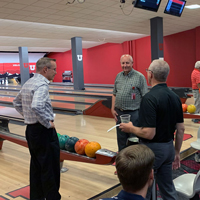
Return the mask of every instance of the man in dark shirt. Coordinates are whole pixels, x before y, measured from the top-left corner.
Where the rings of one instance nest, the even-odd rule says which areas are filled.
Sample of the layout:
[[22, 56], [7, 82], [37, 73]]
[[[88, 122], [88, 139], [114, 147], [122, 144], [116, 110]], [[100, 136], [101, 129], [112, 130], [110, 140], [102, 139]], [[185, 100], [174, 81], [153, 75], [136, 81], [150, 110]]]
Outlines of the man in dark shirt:
[[116, 163], [117, 175], [121, 184], [123, 188], [118, 195], [112, 198], [108, 198], [102, 199], [100, 200], [110, 200], [114, 199], [119, 200], [145, 200], [145, 197], [149, 186], [151, 186], [153, 181], [154, 176], [153, 173], [153, 169], [152, 169], [154, 161], [155, 156], [151, 149], [144, 145], [138, 144], [140, 145], [133, 145], [126, 148], [119, 152], [117, 156], [116, 157]]
[[[143, 98], [140, 106], [139, 117], [139, 127], [134, 126], [131, 122], [127, 124], [122, 123], [119, 128], [124, 132], [133, 133], [141, 138], [141, 143], [145, 144], [154, 152], [155, 156], [154, 170], [155, 174], [155, 178], [159, 187], [160, 192], [163, 200], [177, 200], [177, 195], [173, 184], [172, 175], [172, 168], [176, 169], [180, 167], [180, 149], [181, 149], [184, 132], [183, 115], [181, 102], [178, 96], [172, 91], [168, 88], [166, 83], [167, 77], [169, 73], [169, 65], [165, 61], [161, 60], [154, 60], [146, 71], [147, 71], [148, 82], [153, 88]], [[175, 130], [176, 130], [175, 145], [175, 149], [173, 143]], [[148, 192], [147, 198], [150, 199], [150, 192]]]

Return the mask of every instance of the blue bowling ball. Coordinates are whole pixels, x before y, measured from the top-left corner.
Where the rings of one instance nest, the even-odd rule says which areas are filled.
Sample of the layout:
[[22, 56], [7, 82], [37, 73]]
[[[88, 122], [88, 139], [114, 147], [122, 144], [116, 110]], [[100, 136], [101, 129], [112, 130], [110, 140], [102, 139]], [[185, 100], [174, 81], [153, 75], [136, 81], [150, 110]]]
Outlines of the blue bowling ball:
[[74, 147], [76, 143], [79, 139], [80, 138], [75, 137], [70, 137], [66, 142], [65, 144], [65, 148], [66, 150], [71, 152], [75, 152], [75, 151]]

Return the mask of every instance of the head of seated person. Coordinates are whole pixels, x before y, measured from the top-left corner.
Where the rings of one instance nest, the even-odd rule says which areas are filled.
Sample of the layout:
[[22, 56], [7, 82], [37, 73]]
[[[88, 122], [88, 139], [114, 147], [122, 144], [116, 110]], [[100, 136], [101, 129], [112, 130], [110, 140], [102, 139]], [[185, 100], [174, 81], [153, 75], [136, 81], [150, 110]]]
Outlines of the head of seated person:
[[136, 145], [133, 145], [126, 148], [119, 152], [117, 156], [116, 157], [116, 165], [117, 173], [120, 183], [122, 184], [123, 190], [129, 193], [137, 194], [143, 196], [145, 199], [147, 191], [148, 187], [152, 185], [154, 177], [153, 172], [153, 165], [155, 157], [155, 156], [151, 149], [144, 145], [140, 144]]

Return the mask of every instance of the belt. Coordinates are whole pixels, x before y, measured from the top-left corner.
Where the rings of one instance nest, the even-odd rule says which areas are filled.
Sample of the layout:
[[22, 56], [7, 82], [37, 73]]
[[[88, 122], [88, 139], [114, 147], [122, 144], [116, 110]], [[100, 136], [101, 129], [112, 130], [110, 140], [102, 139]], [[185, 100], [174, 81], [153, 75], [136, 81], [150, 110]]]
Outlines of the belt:
[[150, 141], [146, 140], [148, 141], [141, 139], [139, 139], [139, 143], [140, 142], [144, 144], [147, 143], [145, 144], [152, 143], [150, 144], [155, 143], [167, 143], [171, 141], [172, 140], [166, 141], [158, 141], [160, 142], [156, 141], [154, 141], [148, 140]]
[[131, 112], [135, 110], [125, 110], [120, 108], [116, 108], [119, 110], [123, 112], [124, 111], [130, 111]]

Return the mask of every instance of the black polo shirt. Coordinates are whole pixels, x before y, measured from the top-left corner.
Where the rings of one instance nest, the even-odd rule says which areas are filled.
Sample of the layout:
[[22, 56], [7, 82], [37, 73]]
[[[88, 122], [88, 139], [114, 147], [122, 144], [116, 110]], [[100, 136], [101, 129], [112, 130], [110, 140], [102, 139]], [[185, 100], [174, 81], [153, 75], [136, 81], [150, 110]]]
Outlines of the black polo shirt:
[[172, 91], [168, 88], [166, 83], [162, 83], [155, 86], [144, 96], [141, 102], [141, 104], [139, 112], [139, 127], [149, 127], [156, 128], [156, 133], [153, 139], [151, 140], [142, 139], [142, 141], [147, 142], [156, 142], [160, 143], [164, 142], [168, 142], [174, 139], [174, 133], [176, 129], [176, 123], [182, 123], [183, 121], [183, 117], [182, 104], [179, 97]]

